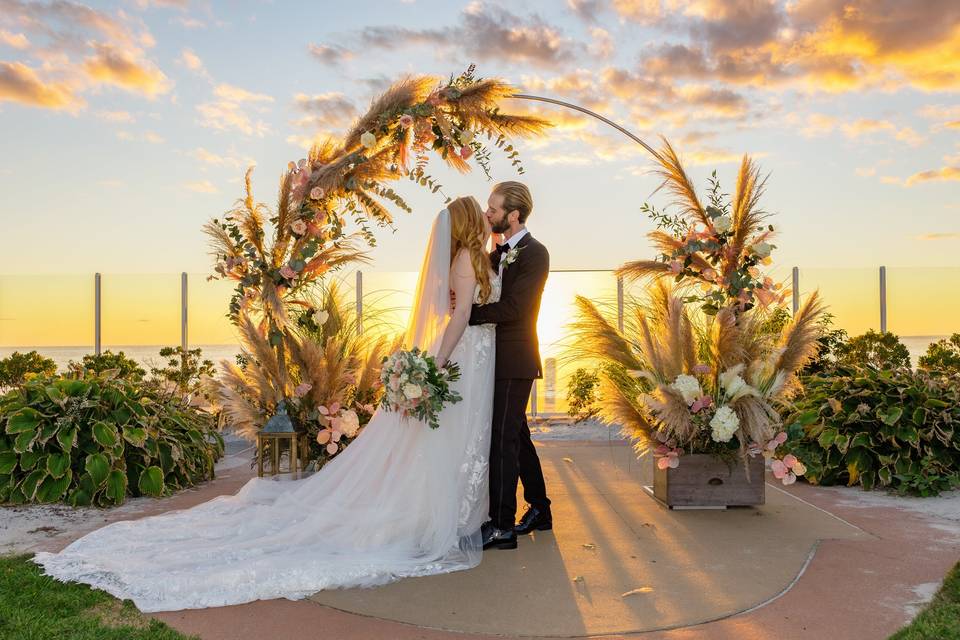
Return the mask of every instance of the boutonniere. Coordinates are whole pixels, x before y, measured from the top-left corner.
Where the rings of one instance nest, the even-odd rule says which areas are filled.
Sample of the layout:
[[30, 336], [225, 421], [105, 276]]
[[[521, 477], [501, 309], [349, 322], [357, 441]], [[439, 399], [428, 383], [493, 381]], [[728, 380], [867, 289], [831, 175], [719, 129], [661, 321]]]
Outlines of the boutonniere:
[[504, 270], [509, 265], [516, 261], [520, 251], [525, 247], [517, 247], [510, 249], [505, 255], [504, 266]]

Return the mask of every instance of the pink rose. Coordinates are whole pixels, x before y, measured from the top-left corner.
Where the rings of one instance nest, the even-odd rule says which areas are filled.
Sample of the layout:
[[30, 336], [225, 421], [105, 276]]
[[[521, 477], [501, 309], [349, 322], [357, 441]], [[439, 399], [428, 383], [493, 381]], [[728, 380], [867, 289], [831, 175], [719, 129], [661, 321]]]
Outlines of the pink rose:
[[308, 383], [302, 383], [296, 387], [294, 391], [295, 396], [299, 398], [304, 396], [312, 389], [312, 385]]
[[433, 106], [438, 106], [441, 102], [441, 98], [438, 92], [433, 92], [427, 99], [427, 103]]
[[321, 187], [313, 187], [310, 192], [310, 198], [314, 200], [319, 200], [323, 198], [325, 193]]
[[710, 268], [706, 268], [702, 273], [704, 278], [709, 281], [713, 281], [716, 279], [717, 273], [714, 269]]
[[335, 455], [339, 450], [338, 444], [332, 442], [327, 444], [326, 451], [331, 456]]
[[298, 235], [303, 235], [307, 230], [307, 225], [302, 219], [298, 219], [291, 224], [290, 227], [293, 232]]
[[670, 271], [675, 274], [679, 274], [682, 269], [682, 265], [678, 260], [673, 260], [670, 264]]
[[473, 151], [472, 147], [464, 145], [466, 146], [461, 147], [460, 153], [460, 157], [465, 160], [469, 159], [473, 155]]
[[280, 271], [281, 276], [287, 279], [292, 279], [296, 277], [296, 272], [288, 265], [284, 265]]
[[404, 114], [400, 117], [399, 122], [400, 126], [406, 129], [414, 124], [414, 118], [408, 114]]
[[795, 466], [798, 461], [796, 457], [791, 454], [789, 454], [783, 457], [783, 462], [786, 467], [791, 469]]

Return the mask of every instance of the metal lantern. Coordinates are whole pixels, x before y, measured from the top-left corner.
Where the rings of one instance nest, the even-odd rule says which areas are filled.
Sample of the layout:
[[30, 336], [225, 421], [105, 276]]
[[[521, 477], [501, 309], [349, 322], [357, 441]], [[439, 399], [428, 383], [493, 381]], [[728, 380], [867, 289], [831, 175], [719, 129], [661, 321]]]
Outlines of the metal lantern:
[[284, 473], [280, 465], [280, 455], [281, 449], [286, 443], [288, 452], [288, 467], [286, 472], [296, 474], [298, 470], [302, 470], [298, 445], [298, 436], [288, 415], [286, 409], [285, 401], [280, 401], [278, 405], [276, 414], [271, 417], [257, 435], [257, 447], [258, 477], [264, 477], [264, 450], [269, 441], [271, 454], [270, 475]]

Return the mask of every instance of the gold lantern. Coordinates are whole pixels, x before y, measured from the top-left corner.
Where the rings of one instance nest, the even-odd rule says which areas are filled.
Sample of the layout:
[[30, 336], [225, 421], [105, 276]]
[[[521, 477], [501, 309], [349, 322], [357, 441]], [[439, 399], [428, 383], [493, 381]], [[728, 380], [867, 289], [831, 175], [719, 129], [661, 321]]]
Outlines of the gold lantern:
[[265, 450], [268, 442], [271, 454], [270, 475], [274, 475], [285, 472], [280, 468], [281, 450], [285, 444], [288, 452], [288, 473], [295, 474], [303, 468], [300, 460], [302, 452], [298, 446], [298, 436], [286, 411], [285, 402], [281, 401], [277, 407], [277, 413], [269, 419], [265, 426], [257, 433], [257, 451], [258, 477], [264, 477], [264, 464]]

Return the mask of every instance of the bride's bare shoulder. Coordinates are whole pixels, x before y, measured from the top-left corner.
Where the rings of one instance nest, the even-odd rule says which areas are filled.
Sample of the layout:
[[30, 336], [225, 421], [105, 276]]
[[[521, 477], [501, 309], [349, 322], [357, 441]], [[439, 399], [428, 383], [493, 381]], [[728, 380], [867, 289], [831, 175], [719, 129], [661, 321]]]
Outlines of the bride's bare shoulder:
[[454, 256], [451, 266], [451, 272], [455, 277], [476, 279], [476, 275], [474, 269], [470, 256], [469, 251], [462, 249]]

